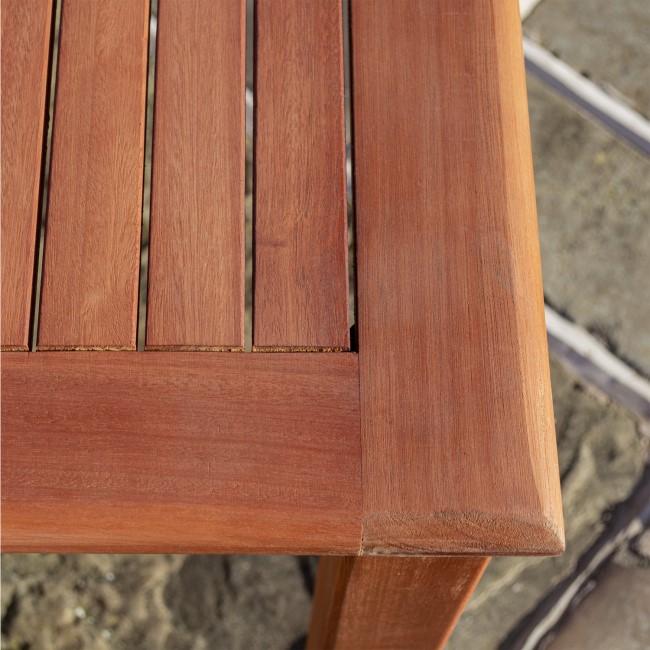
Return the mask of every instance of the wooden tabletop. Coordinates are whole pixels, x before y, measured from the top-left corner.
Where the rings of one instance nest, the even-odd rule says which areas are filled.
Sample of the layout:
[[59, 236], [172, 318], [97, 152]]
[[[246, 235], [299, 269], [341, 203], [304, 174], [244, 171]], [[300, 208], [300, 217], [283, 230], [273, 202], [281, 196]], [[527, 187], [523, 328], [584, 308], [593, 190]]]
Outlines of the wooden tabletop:
[[[145, 352], [136, 352], [138, 313], [150, 16], [149, 0], [65, 0], [58, 30], [58, 66], [51, 70], [55, 25], [53, 0], [4, 0], [2, 14], [2, 536], [6, 551], [245, 552], [422, 555], [556, 554], [563, 550], [564, 538], [548, 361], [520, 23], [516, 0], [418, 2], [351, 0], [351, 72], [357, 309], [355, 338], [348, 322], [348, 199], [346, 192], [343, 23], [340, 0], [256, 0], [252, 353], [244, 351], [245, 258], [245, 8], [243, 0], [158, 0], [151, 203]], [[51, 78], [57, 87], [51, 120], [47, 100]], [[42, 182], [45, 155], [52, 161], [48, 187]], [[43, 230], [44, 258], [37, 255]], [[51, 151], [43, 145], [49, 127]]]

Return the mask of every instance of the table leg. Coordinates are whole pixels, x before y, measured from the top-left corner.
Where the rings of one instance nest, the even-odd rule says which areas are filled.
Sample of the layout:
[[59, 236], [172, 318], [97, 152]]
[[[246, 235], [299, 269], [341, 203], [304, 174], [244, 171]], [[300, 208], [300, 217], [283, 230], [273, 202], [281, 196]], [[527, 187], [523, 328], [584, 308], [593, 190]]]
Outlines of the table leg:
[[409, 649], [410, 650], [443, 648], [490, 558], [482, 557], [374, 557], [322, 557], [320, 561], [307, 649], [313, 650]]

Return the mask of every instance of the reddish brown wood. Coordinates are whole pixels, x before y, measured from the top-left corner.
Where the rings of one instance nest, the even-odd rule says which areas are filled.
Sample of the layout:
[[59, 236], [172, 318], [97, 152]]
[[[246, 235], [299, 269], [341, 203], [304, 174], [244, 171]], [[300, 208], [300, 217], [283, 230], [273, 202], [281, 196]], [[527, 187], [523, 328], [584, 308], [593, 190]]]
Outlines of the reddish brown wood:
[[28, 3], [23, 0], [3, 0], [1, 15], [2, 44], [1, 113], [2, 167], [1, 173], [2, 219], [1, 233], [2, 245], [1, 266], [1, 349], [25, 350], [29, 348], [34, 266], [42, 168], [45, 117], [53, 8], [51, 0], [38, 0]]
[[2, 366], [2, 518], [3, 550], [9, 552], [186, 552], [356, 553], [359, 549], [361, 505], [357, 356], [352, 354], [317, 354], [237, 355], [194, 352], [164, 353], [40, 352], [4, 354]]
[[87, 2], [83, 0], [67, 0], [62, 6], [47, 221], [38, 338], [39, 349], [135, 348], [137, 323], [147, 61], [149, 0]]
[[[3, 361], [3, 531], [6, 550], [206, 552], [265, 551], [382, 554], [540, 554], [560, 552], [563, 538], [545, 334], [519, 22], [515, 0], [415, 2], [352, 0], [357, 199], [360, 354], [215, 355], [196, 352], [124, 354], [68, 353], [7, 354]], [[135, 340], [147, 29], [147, 2], [69, 0], [64, 4], [39, 346], [45, 348], [133, 348]], [[259, 349], [341, 349], [347, 346], [340, 3], [258, 0], [258, 83], [257, 244], [255, 346]], [[222, 97], [192, 80], [202, 66], [188, 56], [177, 39], [206, 38], [201, 20], [212, 20], [210, 4], [172, 4], [162, 1], [160, 96], [177, 110], [166, 83], [178, 75], [209, 103]], [[241, 347], [204, 340], [197, 314], [206, 307], [201, 289], [183, 308], [181, 298], [168, 309], [175, 280], [154, 321], [172, 319], [180, 334], [168, 347]], [[184, 265], [197, 282], [206, 262], [194, 264], [189, 251], [203, 250], [192, 202], [172, 192], [160, 205], [178, 199], [194, 220], [181, 255], [160, 246], [155, 268]], [[172, 176], [175, 145], [191, 167], [196, 143], [182, 138], [160, 117], [157, 134]], [[241, 14], [217, 29], [225, 42], [197, 46], [202, 53], [241, 52]], [[355, 585], [355, 574], [380, 586], [382, 571], [352, 563], [334, 583]], [[206, 130], [202, 112], [183, 127]], [[178, 213], [168, 213], [169, 229], [180, 228]], [[224, 113], [230, 127], [243, 116]], [[241, 312], [231, 315], [239, 337]], [[369, 611], [381, 594], [367, 594]], [[210, 329], [224, 316], [209, 315]]]
[[244, 349], [244, 263], [245, 99], [245, 0], [160, 0], [158, 10], [156, 81], [156, 104], [154, 130], [147, 320], [147, 348], [152, 349]]
[[550, 385], [520, 23], [516, 0], [480, 0], [475, 2], [383, 0], [380, 11], [373, 0], [352, 0], [353, 104], [357, 225], [358, 309], [364, 493], [364, 553], [400, 553], [554, 554], [563, 551], [564, 539]]
[[433, 558], [321, 557], [314, 600], [312, 619], [307, 647], [316, 650], [400, 650], [432, 650], [443, 648], [488, 562], [488, 558], [480, 557], [471, 558], [445, 557]]
[[337, 0], [286, 1], [258, 0], [256, 4], [255, 131], [255, 221], [254, 320], [253, 343], [256, 349], [349, 349], [347, 269], [344, 91], [341, 2]]

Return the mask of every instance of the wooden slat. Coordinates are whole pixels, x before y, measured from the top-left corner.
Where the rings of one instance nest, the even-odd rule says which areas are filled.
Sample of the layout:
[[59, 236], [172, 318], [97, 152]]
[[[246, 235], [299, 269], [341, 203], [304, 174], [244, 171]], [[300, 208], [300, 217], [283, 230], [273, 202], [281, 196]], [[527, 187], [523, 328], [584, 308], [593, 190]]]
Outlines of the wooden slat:
[[149, 0], [105, 0], [98, 2], [83, 0], [66, 0], [62, 8], [48, 208], [38, 340], [39, 349], [134, 348], [136, 341], [147, 63]]
[[320, 559], [308, 645], [313, 650], [434, 650], [443, 648], [489, 560], [483, 557], [471, 558], [450, 557], [432, 558], [383, 558], [325, 557]]
[[4, 552], [197, 552], [356, 553], [360, 549], [361, 495], [357, 355], [321, 354], [234, 355], [196, 352], [114, 353], [90, 352], [5, 353], [2, 360], [2, 537]]
[[156, 93], [152, 178], [152, 210], [151, 217], [147, 323], [147, 348], [152, 349], [244, 349], [244, 262], [245, 100], [245, 0], [160, 0], [158, 11]]
[[349, 349], [348, 310], [345, 151], [345, 132], [343, 103], [344, 85], [342, 46], [342, 6], [339, 0], [285, 0], [257, 0], [256, 7], [255, 129], [255, 208], [255, 261], [253, 343], [256, 349]]
[[2, 305], [1, 328], [1, 349], [29, 349], [30, 321], [34, 276], [37, 225], [39, 213], [45, 118], [53, 11], [52, 0], [37, 0], [28, 3], [23, 0], [3, 0], [1, 15], [2, 44], [1, 117], [2, 161], [2, 210], [1, 301]]
[[411, 552], [540, 554], [561, 552], [564, 538], [549, 374], [520, 23], [516, 0], [441, 1], [351, 0], [357, 229], [358, 307], [364, 496], [364, 552]]

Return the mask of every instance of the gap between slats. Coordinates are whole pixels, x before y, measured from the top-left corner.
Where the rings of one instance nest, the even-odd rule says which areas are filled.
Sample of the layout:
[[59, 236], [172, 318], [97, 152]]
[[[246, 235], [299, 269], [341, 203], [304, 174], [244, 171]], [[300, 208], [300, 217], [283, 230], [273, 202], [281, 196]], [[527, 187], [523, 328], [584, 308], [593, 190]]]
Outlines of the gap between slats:
[[345, 92], [344, 100], [345, 110], [346, 172], [346, 186], [348, 229], [348, 269], [349, 301], [350, 351], [358, 351], [357, 324], [357, 303], [356, 246], [357, 242], [356, 232], [353, 167], [352, 160], [353, 153], [352, 144], [353, 139], [352, 126], [352, 86], [350, 38], [350, 13], [349, 0], [343, 0], [343, 36]]
[[137, 351], [145, 351], [147, 307], [148, 275], [149, 243], [149, 231], [151, 200], [151, 177], [153, 134], [153, 121], [154, 107], [157, 28], [158, 0], [151, 0], [151, 10], [149, 28], [149, 43], [147, 77], [147, 98], [145, 132], [145, 153], [143, 175], [143, 200], [140, 255], [138, 315], [137, 346]]
[[56, 88], [56, 78], [57, 74], [61, 9], [61, 0], [55, 0], [55, 22], [53, 32], [52, 52], [48, 83], [48, 101], [45, 127], [47, 131], [45, 142], [45, 147], [43, 167], [43, 177], [40, 204], [39, 208], [40, 212], [37, 234], [32, 309], [32, 319], [30, 332], [31, 350], [36, 351], [39, 321], [41, 286], [45, 233], [47, 221], [47, 209], [52, 143], [52, 126]]

